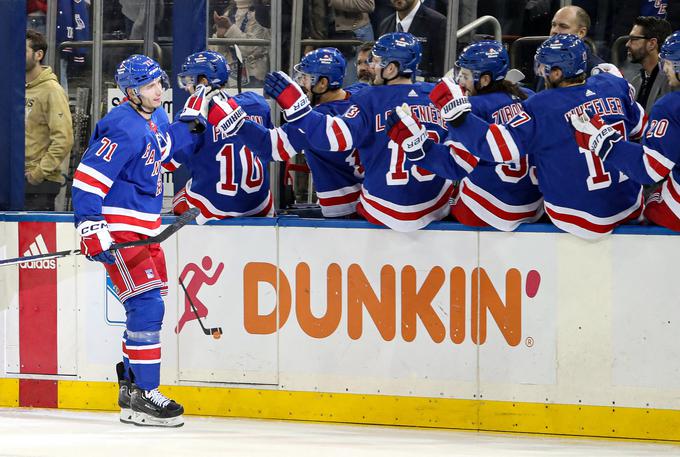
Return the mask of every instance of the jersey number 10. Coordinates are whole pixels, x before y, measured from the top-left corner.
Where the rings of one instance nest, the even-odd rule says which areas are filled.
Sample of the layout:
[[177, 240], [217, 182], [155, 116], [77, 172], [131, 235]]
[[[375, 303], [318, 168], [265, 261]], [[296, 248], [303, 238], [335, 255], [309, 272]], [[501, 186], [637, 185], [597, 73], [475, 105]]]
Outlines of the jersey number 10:
[[[233, 196], [238, 192], [239, 186], [247, 193], [253, 193], [258, 191], [262, 186], [264, 179], [263, 166], [259, 159], [244, 145], [238, 152], [238, 158], [236, 157], [233, 144], [225, 144], [216, 155], [216, 159], [220, 164], [220, 181], [216, 185], [216, 190], [218, 194]], [[236, 160], [239, 160], [241, 165], [241, 176], [236, 178]]]
[[[391, 139], [388, 144], [391, 154], [389, 170], [386, 174], [386, 183], [389, 185], [403, 185], [407, 184], [411, 174], [417, 180], [421, 182], [431, 181], [436, 175], [415, 165], [411, 165], [410, 173], [405, 167], [405, 153], [401, 147]], [[428, 137], [436, 143], [439, 143], [439, 134], [435, 131], [428, 130]]]

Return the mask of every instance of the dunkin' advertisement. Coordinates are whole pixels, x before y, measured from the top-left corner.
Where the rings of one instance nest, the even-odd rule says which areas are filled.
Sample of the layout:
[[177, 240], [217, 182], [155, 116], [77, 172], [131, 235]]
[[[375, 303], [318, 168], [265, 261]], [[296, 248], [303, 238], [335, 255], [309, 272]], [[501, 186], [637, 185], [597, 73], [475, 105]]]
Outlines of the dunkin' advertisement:
[[[301, 228], [278, 228], [253, 227], [239, 231], [226, 227], [202, 227], [200, 238], [190, 233], [199, 229], [190, 227], [179, 235], [180, 245], [178, 264], [186, 291], [178, 302], [179, 318], [174, 331], [179, 335], [179, 379], [288, 385], [330, 391], [351, 391], [362, 386], [366, 392], [402, 393], [407, 386], [423, 395], [465, 395], [472, 392], [478, 373], [483, 379], [541, 384], [556, 382], [556, 337], [553, 265], [552, 257], [505, 262], [502, 247], [480, 264], [476, 233], [431, 231], [407, 235], [381, 230], [352, 230]], [[478, 364], [478, 351], [488, 354], [489, 363]], [[238, 249], [214, 250], [214, 245], [242, 247]], [[438, 248], [423, 253], [419, 247], [427, 244]], [[219, 327], [221, 337], [215, 338], [213, 331]]]

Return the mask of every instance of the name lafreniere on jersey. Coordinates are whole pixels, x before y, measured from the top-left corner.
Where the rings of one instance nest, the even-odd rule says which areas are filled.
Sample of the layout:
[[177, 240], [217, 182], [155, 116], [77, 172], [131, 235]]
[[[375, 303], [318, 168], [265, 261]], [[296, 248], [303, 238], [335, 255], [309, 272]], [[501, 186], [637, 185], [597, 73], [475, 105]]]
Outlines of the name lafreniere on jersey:
[[[215, 126], [212, 126], [212, 138], [213, 142], [217, 142], [225, 139], [228, 137], [226, 133], [217, 129]], [[246, 115], [246, 119], [256, 123], [263, 126], [265, 125], [263, 117], [258, 115]]]
[[565, 118], [569, 123], [572, 114], [580, 115], [585, 111], [591, 115], [598, 114], [601, 116], [610, 115], [624, 115], [624, 111], [622, 103], [620, 99], [616, 97], [609, 97], [605, 98], [599, 98], [590, 100], [582, 104], [577, 106], [565, 113]]
[[[441, 117], [438, 109], [432, 105], [410, 105], [409, 107], [412, 115], [418, 119], [422, 123], [436, 124], [446, 130], [447, 130], [446, 124]], [[375, 118], [375, 131], [380, 132], [385, 130], [385, 120], [389, 117], [393, 110], [389, 110], [381, 114], [377, 114]]]

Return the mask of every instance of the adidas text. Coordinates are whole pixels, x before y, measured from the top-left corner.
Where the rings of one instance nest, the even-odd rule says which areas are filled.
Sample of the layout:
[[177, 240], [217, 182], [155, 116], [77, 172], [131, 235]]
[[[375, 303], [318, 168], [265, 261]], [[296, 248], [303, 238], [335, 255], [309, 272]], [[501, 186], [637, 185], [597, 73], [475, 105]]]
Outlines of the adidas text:
[[38, 260], [21, 263], [19, 265], [20, 268], [27, 269], [56, 269], [56, 259], [46, 259], [42, 260]]

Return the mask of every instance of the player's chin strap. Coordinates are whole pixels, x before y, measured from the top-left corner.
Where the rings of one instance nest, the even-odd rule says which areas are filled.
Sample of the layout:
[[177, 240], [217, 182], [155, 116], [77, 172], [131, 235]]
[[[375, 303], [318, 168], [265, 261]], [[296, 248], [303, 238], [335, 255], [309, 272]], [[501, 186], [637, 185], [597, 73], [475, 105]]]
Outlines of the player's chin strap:
[[136, 89], [132, 89], [136, 98], [140, 101], [138, 102], [137, 102], [131, 98], [128, 98], [128, 102], [129, 101], [135, 106], [137, 110], [145, 114], [151, 115], [156, 110], [147, 111], [144, 107], [142, 103], [142, 96], [140, 95]]
[[[388, 67], [386, 66], [384, 67], [382, 67], [380, 71], [380, 76], [382, 80], [382, 85], [386, 85], [391, 81], [398, 78], [400, 75], [399, 71], [394, 77], [389, 79], [384, 76], [384, 70]], [[395, 63], [395, 65], [399, 65], [397, 64]]]
[[[415, 72], [411, 73], [412, 74], [402, 72], [397, 70], [397, 74], [393, 77], [388, 79], [384, 75], [384, 70], [388, 67], [386, 66], [381, 68], [380, 72], [380, 76], [382, 80], [382, 85], [387, 85], [391, 81], [396, 79], [400, 77], [409, 77], [415, 83]], [[398, 70], [400, 65], [396, 62], [390, 62], [397, 66]]]
[[320, 78], [324, 78], [329, 79], [324, 76], [319, 76], [319, 80], [312, 86], [310, 92], [312, 96], [310, 101], [312, 105], [312, 106], [316, 106], [319, 102], [319, 98], [331, 90], [329, 86], [327, 85], [326, 89], [322, 92], [318, 93], [314, 91], [314, 88], [320, 79]]

